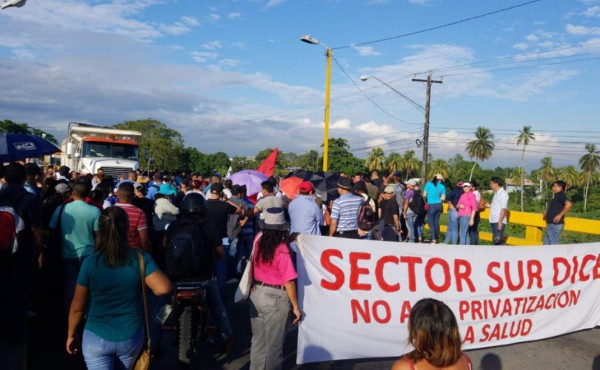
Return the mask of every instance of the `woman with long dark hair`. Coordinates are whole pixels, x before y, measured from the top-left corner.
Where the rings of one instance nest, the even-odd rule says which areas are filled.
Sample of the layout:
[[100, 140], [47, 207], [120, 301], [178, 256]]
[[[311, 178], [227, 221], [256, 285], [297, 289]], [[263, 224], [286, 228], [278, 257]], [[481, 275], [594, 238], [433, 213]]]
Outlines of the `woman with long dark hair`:
[[262, 212], [262, 232], [257, 235], [254, 242], [253, 268], [254, 274], [254, 287], [250, 295], [250, 313], [252, 333], [250, 363], [250, 370], [274, 370], [282, 368], [283, 358], [283, 348], [286, 325], [290, 309], [290, 302], [295, 317], [294, 324], [300, 323], [301, 313], [298, 305], [295, 281], [297, 275], [292, 262], [288, 237], [289, 224], [285, 219], [283, 208], [268, 208]]
[[165, 295], [170, 293], [171, 287], [170, 281], [158, 268], [150, 256], [143, 251], [132, 248], [128, 245], [128, 218], [126, 212], [118, 207], [109, 207], [102, 212], [99, 221], [99, 231], [96, 243], [96, 252], [83, 261], [78, 278], [74, 297], [70, 307], [68, 335], [66, 347], [68, 353], [73, 354], [78, 351], [79, 329], [85, 311], [87, 315], [82, 338], [82, 351], [88, 370], [131, 369], [143, 345], [144, 329], [144, 319], [139, 254], [141, 253], [145, 269], [144, 283], [150, 288], [155, 295]]
[[409, 317], [408, 325], [409, 335], [408, 340], [415, 350], [403, 356], [392, 365], [392, 370], [435, 369], [454, 370], [471, 370], [471, 363], [468, 357], [461, 350], [461, 339], [456, 319], [450, 308], [442, 302], [431, 298], [419, 300], [412, 308]]

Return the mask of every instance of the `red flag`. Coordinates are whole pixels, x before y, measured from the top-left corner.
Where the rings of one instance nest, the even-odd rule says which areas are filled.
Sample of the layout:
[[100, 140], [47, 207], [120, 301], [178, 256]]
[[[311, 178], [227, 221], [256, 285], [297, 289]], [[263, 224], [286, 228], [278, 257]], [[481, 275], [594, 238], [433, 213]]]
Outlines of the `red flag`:
[[277, 156], [278, 152], [278, 148], [275, 148], [265, 159], [262, 163], [256, 170], [264, 174], [268, 177], [272, 176], [274, 171]]

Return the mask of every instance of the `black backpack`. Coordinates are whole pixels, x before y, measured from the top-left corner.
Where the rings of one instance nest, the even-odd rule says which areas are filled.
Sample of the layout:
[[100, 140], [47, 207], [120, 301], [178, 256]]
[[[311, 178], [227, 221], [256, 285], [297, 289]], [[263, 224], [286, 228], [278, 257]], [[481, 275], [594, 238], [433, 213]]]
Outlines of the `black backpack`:
[[0, 201], [0, 254], [14, 254], [18, 252], [20, 246], [24, 242], [23, 237], [24, 234], [28, 229], [24, 220], [21, 206], [23, 199], [29, 194], [24, 188], [17, 196], [14, 200], [6, 197]]
[[415, 214], [421, 214], [425, 212], [425, 201], [420, 191], [421, 190], [415, 190], [414, 193], [408, 206]]
[[369, 197], [364, 201], [359, 210], [358, 219], [358, 226], [361, 230], [365, 231], [369, 231], [374, 227], [377, 222], [377, 215], [376, 211], [372, 208], [370, 204], [371, 198]]
[[176, 229], [170, 233], [172, 233], [166, 252], [166, 272], [175, 277], [194, 277], [202, 274], [202, 259], [205, 258], [203, 249], [204, 237], [202, 230], [202, 226], [203, 222], [197, 222], [183, 220], [170, 225]]

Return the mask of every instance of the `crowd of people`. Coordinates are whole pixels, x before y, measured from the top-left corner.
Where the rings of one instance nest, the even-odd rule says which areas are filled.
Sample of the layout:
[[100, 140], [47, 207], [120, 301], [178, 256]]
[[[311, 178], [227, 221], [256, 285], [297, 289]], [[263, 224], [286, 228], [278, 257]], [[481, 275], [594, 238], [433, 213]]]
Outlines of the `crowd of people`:
[[[262, 183], [260, 194], [248, 194], [245, 184], [235, 184], [214, 172], [208, 177], [196, 174], [154, 172], [143, 176], [141, 171], [131, 171], [115, 180], [100, 170], [95, 174], [79, 174], [64, 166], [58, 169], [14, 162], [0, 167], [0, 212], [10, 206], [22, 222], [14, 240], [8, 240], [13, 251], [0, 250], [0, 290], [10, 303], [0, 306], [0, 343], [4, 345], [26, 341], [26, 316], [43, 307], [36, 307], [31, 292], [43, 291], [53, 297], [62, 296], [62, 309], [68, 319], [66, 350], [75, 354], [81, 347], [88, 369], [109, 369], [108, 363], [116, 362], [129, 369], [144, 344], [144, 317], [139, 309], [142, 295], [139, 285], [144, 283], [149, 289], [150, 317], [154, 317], [169, 301], [171, 288], [177, 277], [169, 260], [169, 248], [186, 228], [203, 248], [202, 264], [197, 267], [197, 278], [206, 289], [210, 315], [218, 328], [222, 353], [233, 350], [235, 336], [223, 303], [229, 300], [227, 284], [236, 283], [249, 262], [254, 266], [254, 288], [250, 296], [251, 346], [251, 369], [277, 369], [282, 367], [283, 343], [288, 315], [292, 314], [294, 324], [301, 321], [295, 284], [296, 275], [294, 254], [297, 250], [296, 239], [299, 234], [326, 235], [332, 237], [416, 243], [425, 242], [424, 225], [429, 224], [430, 243], [475, 245], [479, 243], [480, 212], [490, 208], [489, 220], [495, 244], [504, 244], [508, 213], [508, 195], [500, 178], [491, 178], [488, 185], [495, 195], [486, 203], [476, 181], [460, 181], [448, 192], [443, 176], [438, 174], [424, 184], [415, 179], [406, 180], [399, 171], [382, 177], [377, 170], [367, 176], [339, 174], [335, 190], [325, 199], [318, 196], [313, 183], [302, 180], [295, 194], [285, 194], [279, 187], [279, 178], [271, 177]], [[553, 185], [554, 197], [544, 217], [548, 224], [544, 244], [556, 244], [571, 204], [566, 197], [564, 181], [556, 181]], [[161, 326], [153, 320], [149, 332], [154, 354], [160, 353]], [[448, 205], [448, 225], [444, 240], [440, 233], [440, 218], [444, 202]], [[461, 360], [459, 348], [436, 363], [447, 365]], [[417, 364], [425, 357], [406, 357]], [[39, 276], [35, 269], [47, 271]]]

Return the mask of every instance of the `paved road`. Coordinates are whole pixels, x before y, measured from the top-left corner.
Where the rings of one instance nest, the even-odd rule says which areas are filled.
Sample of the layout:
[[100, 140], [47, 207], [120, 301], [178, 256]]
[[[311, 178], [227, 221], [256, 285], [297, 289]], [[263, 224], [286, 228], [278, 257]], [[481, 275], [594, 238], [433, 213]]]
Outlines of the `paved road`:
[[[513, 345], [472, 351], [468, 352], [475, 369], [488, 370], [519, 370], [523, 369], [534, 370], [600, 370], [600, 328], [540, 341]], [[64, 351], [64, 337], [62, 333], [60, 320], [44, 321], [39, 318], [32, 320], [31, 332], [32, 340], [28, 350], [29, 370], [49, 369], [74, 370], [86, 369], [80, 357], [68, 358]], [[219, 355], [217, 349], [218, 345], [201, 344], [195, 369], [236, 370], [249, 368], [250, 326], [247, 304], [229, 304], [228, 309], [232, 323], [236, 331], [237, 340], [234, 351], [227, 356]], [[393, 358], [370, 359], [309, 364], [299, 366], [295, 364], [297, 330], [290, 326], [284, 353], [285, 359], [284, 369], [311, 370], [362, 369], [367, 370], [390, 369]], [[163, 352], [153, 362], [151, 370], [178, 369], [175, 349], [170, 342], [170, 332], [164, 330], [162, 341]], [[356, 340], [355, 346], [361, 346], [360, 340]]]

